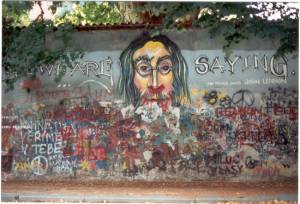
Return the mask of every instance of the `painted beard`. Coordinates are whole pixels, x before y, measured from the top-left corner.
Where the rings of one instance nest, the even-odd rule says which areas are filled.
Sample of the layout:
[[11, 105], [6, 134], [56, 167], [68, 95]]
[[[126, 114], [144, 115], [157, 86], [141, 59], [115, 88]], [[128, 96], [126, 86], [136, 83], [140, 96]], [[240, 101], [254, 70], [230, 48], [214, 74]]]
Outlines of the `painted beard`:
[[141, 105], [157, 104], [160, 107], [165, 111], [172, 105], [173, 90], [168, 90], [162, 85], [161, 85], [157, 87], [151, 87], [153, 86], [148, 87], [143, 93], [142, 92], [140, 97], [141, 99]]

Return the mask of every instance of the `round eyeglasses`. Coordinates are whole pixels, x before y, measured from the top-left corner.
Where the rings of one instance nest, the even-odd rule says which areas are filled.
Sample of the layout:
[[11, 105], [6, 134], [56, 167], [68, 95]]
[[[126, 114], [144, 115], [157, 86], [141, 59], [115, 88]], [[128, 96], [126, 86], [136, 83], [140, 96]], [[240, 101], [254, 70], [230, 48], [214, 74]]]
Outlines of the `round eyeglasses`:
[[172, 66], [171, 65], [167, 65], [159, 66], [155, 69], [153, 69], [151, 65], [149, 64], [142, 64], [144, 65], [137, 66], [137, 68], [136, 69], [139, 74], [144, 77], [148, 76], [152, 74], [153, 70], [156, 70], [161, 74], [163, 75], [167, 75], [172, 69]]

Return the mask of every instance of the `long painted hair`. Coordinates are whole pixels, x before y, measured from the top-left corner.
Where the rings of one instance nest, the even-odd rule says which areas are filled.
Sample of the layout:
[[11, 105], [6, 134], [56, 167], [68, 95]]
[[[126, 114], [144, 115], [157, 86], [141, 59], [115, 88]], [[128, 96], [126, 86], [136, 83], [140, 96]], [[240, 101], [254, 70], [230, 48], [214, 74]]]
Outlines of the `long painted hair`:
[[173, 85], [172, 102], [172, 106], [179, 106], [190, 102], [190, 95], [188, 87], [188, 69], [187, 64], [181, 53], [181, 52], [177, 45], [173, 42], [165, 35], [158, 35], [151, 37], [149, 33], [143, 33], [141, 36], [132, 41], [128, 47], [121, 53], [120, 58], [121, 67], [121, 71], [117, 87], [117, 91], [127, 105], [131, 104], [135, 107], [138, 107], [140, 104], [140, 95], [139, 90], [135, 87], [134, 83], [135, 69], [133, 57], [134, 53], [140, 48], [144, 46], [148, 41], [161, 42], [169, 52], [171, 55], [171, 59], [173, 64], [172, 69], [173, 75], [174, 77], [172, 87]]

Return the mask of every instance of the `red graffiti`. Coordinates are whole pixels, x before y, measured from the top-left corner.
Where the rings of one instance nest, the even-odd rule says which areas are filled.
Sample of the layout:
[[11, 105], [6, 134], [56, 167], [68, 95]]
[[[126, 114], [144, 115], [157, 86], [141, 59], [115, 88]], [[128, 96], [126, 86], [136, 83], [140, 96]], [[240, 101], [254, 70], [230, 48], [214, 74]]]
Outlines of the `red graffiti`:
[[234, 119], [236, 117], [237, 113], [236, 108], [217, 108], [215, 112], [217, 117], [226, 117]]
[[51, 119], [57, 119], [59, 120], [64, 119], [76, 121], [90, 121], [105, 120], [110, 121], [115, 115], [117, 118], [118, 113], [110, 114], [110, 112], [106, 113], [104, 107], [99, 107], [96, 109], [85, 109], [77, 105], [73, 108], [72, 109], [68, 109], [63, 107], [58, 107], [52, 112], [47, 114], [48, 117], [51, 117]]
[[275, 132], [274, 128], [270, 125], [270, 123], [265, 124], [263, 123], [258, 124], [254, 122], [249, 121], [245, 121], [239, 125], [238, 126], [236, 130], [236, 138], [239, 144], [255, 145], [257, 143], [261, 143], [269, 141], [270, 142], [275, 142]]
[[[92, 160], [105, 160], [106, 158], [106, 152], [104, 148], [102, 147], [96, 147], [88, 149], [87, 153], [89, 154], [85, 155], [83, 156], [85, 156], [87, 160], [91, 161]], [[85, 153], [84, 151], [83, 153]]]
[[63, 140], [68, 140], [70, 136], [71, 138], [73, 131], [72, 130], [72, 126], [65, 126], [67, 127], [62, 128], [61, 133]]
[[290, 120], [294, 121], [298, 119], [298, 109], [295, 107], [285, 107], [275, 106], [274, 108], [273, 106], [273, 111], [274, 115], [279, 116], [288, 115]]
[[34, 90], [41, 88], [42, 82], [40, 78], [37, 77], [33, 79], [24, 79], [20, 84], [21, 87], [25, 89], [29, 89]]

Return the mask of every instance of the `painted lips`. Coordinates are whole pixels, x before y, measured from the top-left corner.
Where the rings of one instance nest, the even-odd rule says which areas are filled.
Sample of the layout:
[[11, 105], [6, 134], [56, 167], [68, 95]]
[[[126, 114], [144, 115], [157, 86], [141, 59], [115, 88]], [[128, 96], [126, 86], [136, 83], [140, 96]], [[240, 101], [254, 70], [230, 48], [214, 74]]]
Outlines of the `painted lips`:
[[164, 85], [161, 85], [156, 87], [152, 86], [148, 86], [148, 88], [146, 92], [142, 97], [142, 103], [140, 103], [144, 105], [147, 104], [157, 103], [161, 108], [166, 109], [170, 106], [172, 102], [171, 98], [171, 91], [168, 95], [168, 93], [163, 93], [166, 91]]

